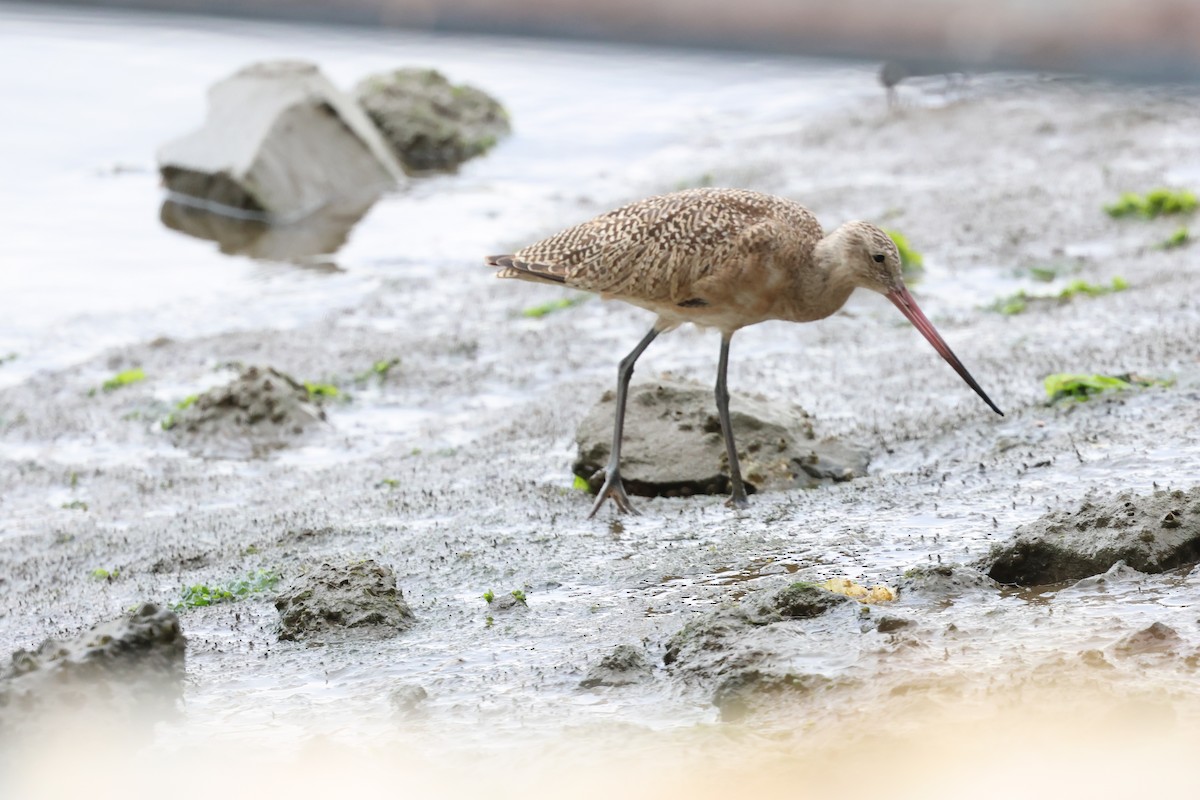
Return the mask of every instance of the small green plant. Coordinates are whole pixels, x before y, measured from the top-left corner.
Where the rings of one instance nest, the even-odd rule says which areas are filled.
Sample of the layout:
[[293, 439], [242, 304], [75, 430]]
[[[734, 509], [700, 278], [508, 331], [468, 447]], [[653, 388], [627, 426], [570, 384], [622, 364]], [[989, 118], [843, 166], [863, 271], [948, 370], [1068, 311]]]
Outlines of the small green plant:
[[573, 477], [572, 489], [586, 492], [590, 491], [590, 484], [586, 479], [577, 475]]
[[525, 594], [522, 590], [518, 589], [511, 592], [512, 597], [522, 604], [527, 606], [527, 599]]
[[381, 381], [385, 380], [390, 370], [401, 363], [401, 359], [397, 357], [385, 360], [378, 360], [373, 363], [371, 367], [355, 376], [356, 383], [364, 383], [374, 377], [378, 377]]
[[383, 478], [376, 484], [376, 488], [386, 488], [390, 490], [393, 490], [399, 487], [400, 483], [400, 479], [390, 478]]
[[1125, 193], [1115, 202], [1104, 207], [1105, 212], [1115, 219], [1135, 215], [1148, 219], [1163, 215], [1189, 213], [1196, 210], [1198, 203], [1196, 195], [1192, 191], [1158, 188], [1141, 195], [1134, 193]]
[[15, 352], [11, 352], [3, 356], [0, 356], [0, 366], [10, 362], [14, 361], [18, 358], [18, 354]]
[[175, 412], [184, 410], [192, 406], [198, 400], [198, 395], [192, 394], [177, 403], [174, 410], [163, 419], [160, 424], [163, 430], [171, 430], [176, 426], [177, 420]]
[[1083, 280], [1073, 280], [1056, 296], [1060, 299], [1068, 300], [1080, 294], [1093, 297], [1129, 289], [1129, 284], [1123, 277], [1117, 276], [1112, 279], [1111, 284], [1107, 286], [1100, 284], [1091, 284]]
[[1146, 378], [1130, 374], [1114, 376], [1095, 374], [1074, 374], [1060, 373], [1047, 376], [1044, 381], [1044, 387], [1051, 404], [1062, 400], [1083, 401], [1095, 395], [1112, 391], [1122, 391], [1138, 388], [1147, 388], [1153, 386], [1169, 386], [1173, 381]]
[[332, 384], [320, 383], [305, 381], [303, 384], [308, 393], [309, 399], [317, 400], [326, 399], [330, 399], [338, 397], [341, 393], [338, 387]]
[[246, 578], [234, 581], [226, 585], [211, 586], [200, 584], [185, 587], [179, 600], [171, 606], [177, 612], [190, 608], [203, 607], [225, 602], [236, 601], [252, 594], [256, 594], [274, 588], [281, 576], [273, 570], [260, 569]]
[[1123, 291], [1129, 288], [1129, 283], [1123, 278], [1119, 276], [1113, 278], [1110, 285], [1092, 284], [1082, 280], [1074, 280], [1056, 294], [1035, 294], [1022, 290], [1012, 295], [997, 299], [989, 308], [994, 311], [1007, 315], [1020, 314], [1027, 310], [1030, 303], [1052, 301], [1067, 302], [1080, 295], [1092, 297]]
[[485, 627], [489, 628], [494, 625], [494, 618], [488, 614], [485, 619]]
[[68, 502], [64, 502], [60, 507], [67, 510], [74, 510], [87, 511], [89, 507], [87, 503], [81, 500], [76, 499]]
[[1027, 310], [1029, 299], [1050, 299], [1050, 296], [1040, 297], [1032, 297], [1022, 289], [1015, 294], [1000, 298], [993, 302], [989, 309], [1005, 315], [1014, 315], [1022, 313]]
[[1192, 240], [1188, 227], [1180, 227], [1166, 239], [1161, 242], [1157, 245], [1157, 249], [1166, 250], [1179, 248], [1190, 244]]
[[135, 368], [120, 372], [104, 382], [101, 387], [103, 391], [110, 392], [141, 381], [145, 380], [146, 377], [143, 368]]
[[907, 277], [914, 277], [924, 271], [923, 256], [911, 246], [906, 236], [894, 230], [883, 231], [890, 237], [896, 246], [900, 256], [903, 275]]
[[1028, 272], [1031, 278], [1040, 282], [1050, 282], [1056, 279], [1061, 272], [1060, 268], [1049, 266], [1035, 266], [1029, 268]]
[[484, 592], [482, 596], [486, 603], [490, 604], [494, 601], [495, 597], [493, 591], [490, 589]]
[[110, 570], [103, 568], [97, 568], [91, 571], [90, 575], [93, 579], [110, 581], [115, 580], [119, 577], [120, 571], [117, 569]]
[[522, 316], [529, 318], [540, 318], [557, 311], [567, 309], [581, 304], [590, 299], [590, 295], [583, 294], [572, 297], [562, 298], [544, 303], [539, 305], [526, 308], [521, 312]]

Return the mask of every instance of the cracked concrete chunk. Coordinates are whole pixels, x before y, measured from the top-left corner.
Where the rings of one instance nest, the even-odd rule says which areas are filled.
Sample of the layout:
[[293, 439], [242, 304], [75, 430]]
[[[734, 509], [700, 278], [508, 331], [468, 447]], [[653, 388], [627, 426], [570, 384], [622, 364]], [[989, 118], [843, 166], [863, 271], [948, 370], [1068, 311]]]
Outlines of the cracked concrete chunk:
[[[729, 490], [728, 463], [712, 390], [695, 384], [661, 382], [631, 387], [624, 428], [621, 471], [627, 492], [642, 496], [683, 496], [695, 494], [726, 494]], [[737, 394], [731, 401], [731, 419], [747, 492], [804, 488], [865, 476], [869, 460], [868, 453], [833, 440], [816, 441], [809, 415], [798, 407]], [[593, 494], [603, 482], [598, 472], [604, 468], [610, 453], [616, 397], [609, 391], [587, 415], [577, 430], [578, 453], [573, 472], [588, 481]]]
[[365, 196], [373, 199], [402, 180], [403, 172], [377, 130], [360, 106], [338, 89], [313, 64], [293, 61], [253, 63], [214, 85], [208, 92], [208, 112], [202, 128], [164, 145], [158, 152], [159, 167], [167, 190], [189, 201], [276, 222], [293, 222], [329, 205], [359, 204]]

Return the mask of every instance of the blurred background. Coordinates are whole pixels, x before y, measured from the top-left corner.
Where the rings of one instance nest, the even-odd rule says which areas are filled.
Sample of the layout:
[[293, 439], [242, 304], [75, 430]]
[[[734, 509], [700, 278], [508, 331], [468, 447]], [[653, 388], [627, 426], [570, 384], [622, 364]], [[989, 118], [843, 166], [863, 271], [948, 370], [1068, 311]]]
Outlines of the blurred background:
[[[305, 281], [321, 280], [322, 292], [360, 293], [373, 274], [393, 269], [397, 259], [456, 260], [513, 243], [566, 199], [588, 198], [590, 209], [632, 197], [631, 184], [653, 191], [701, 181], [711, 170], [653, 181], [693, 157], [698, 143], [771, 133], [823, 109], [844, 108], [874, 94], [894, 102], [902, 82], [923, 75], [930, 93], [913, 92], [907, 104], [945, 101], [942, 80], [999, 69], [1071, 71], [1115, 80], [1188, 81], [1199, 76], [1200, 11], [1193, 2], [1117, 0], [977, 3], [945, 0], [818, 2], [782, 0], [617, 2], [433, 0], [79, 0], [43, 3], [0, 3], [5, 68], [0, 91], [13, 120], [0, 133], [0, 209], [9, 232], [0, 284], [0, 352], [37, 352], [0, 374], [0, 384], [154, 332], [193, 334], [237, 323], [222, 316], [228, 300], [272, 286], [259, 315], [280, 323], [300, 315]], [[314, 62], [345, 90], [371, 73], [411, 64], [440, 69], [454, 81], [481, 86], [502, 102], [516, 131], [501, 143], [501, 155], [469, 161], [453, 178], [429, 176], [391, 194], [352, 237], [350, 231], [370, 203], [309, 222], [299, 241], [252, 220], [243, 224], [169, 204], [159, 210], [157, 149], [202, 124], [207, 88], [250, 63], [287, 58]], [[297, 262], [324, 269], [354, 264], [353, 275], [319, 278], [278, 275], [271, 261]], [[256, 260], [233, 265], [167, 229], [218, 241], [221, 250]]]

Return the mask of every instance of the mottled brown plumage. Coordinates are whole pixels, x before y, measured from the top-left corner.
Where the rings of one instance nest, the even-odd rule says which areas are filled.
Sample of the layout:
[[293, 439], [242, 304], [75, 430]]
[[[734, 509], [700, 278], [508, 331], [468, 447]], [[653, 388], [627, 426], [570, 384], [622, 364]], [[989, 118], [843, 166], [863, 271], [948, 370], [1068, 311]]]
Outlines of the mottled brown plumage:
[[[641, 200], [570, 228], [508, 256], [489, 258], [489, 263], [502, 267], [497, 277], [558, 282], [644, 307], [660, 315], [659, 331], [668, 330], [688, 321], [716, 327], [726, 333], [771, 318], [788, 319], [794, 317], [778, 301], [790, 301], [788, 271], [777, 267], [807, 261], [824, 232], [810, 211], [792, 201], [751, 191], [722, 189], [693, 189]], [[810, 319], [820, 318], [811, 313], [800, 315]]]
[[656, 336], [685, 322], [714, 327], [723, 333], [717, 385], [717, 404], [730, 463], [732, 490], [731, 505], [747, 505], [728, 416], [728, 395], [725, 384], [730, 336], [740, 328], [770, 319], [804, 322], [825, 318], [839, 309], [857, 286], [887, 295], [963, 378], [997, 413], [1001, 413], [959, 362], [921, 312], [902, 281], [899, 253], [888, 235], [868, 222], [848, 222], [826, 236], [813, 214], [794, 201], [747, 190], [706, 188], [682, 191], [637, 201], [565, 230], [510, 255], [488, 257], [487, 263], [498, 268], [497, 277], [557, 283], [638, 305], [658, 315], [654, 327], [621, 364], [618, 377], [617, 413], [612, 456], [592, 515], [609, 495], [623, 511], [634, 512], [619, 479], [619, 456], [626, 390], [636, 359]]

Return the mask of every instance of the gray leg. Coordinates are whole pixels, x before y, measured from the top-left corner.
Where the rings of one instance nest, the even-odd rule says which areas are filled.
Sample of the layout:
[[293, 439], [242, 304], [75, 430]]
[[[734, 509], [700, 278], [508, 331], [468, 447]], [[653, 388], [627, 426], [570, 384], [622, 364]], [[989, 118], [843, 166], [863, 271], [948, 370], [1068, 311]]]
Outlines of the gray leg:
[[721, 346], [715, 395], [719, 418], [725, 442], [730, 469], [732, 490], [728, 505], [734, 508], [745, 508], [749, 505], [741, 473], [729, 412], [729, 395], [727, 387], [727, 372], [730, 338], [723, 335]]
[[628, 386], [632, 377], [635, 362], [642, 353], [658, 335], [658, 331], [652, 328], [639, 343], [619, 364], [613, 441], [609, 461], [605, 470], [605, 481], [598, 493], [596, 501], [588, 516], [593, 517], [607, 498], [612, 498], [619, 511], [636, 515], [639, 514], [630, 502], [624, 489], [619, 470], [619, 464]]

